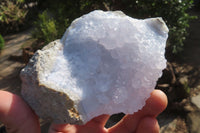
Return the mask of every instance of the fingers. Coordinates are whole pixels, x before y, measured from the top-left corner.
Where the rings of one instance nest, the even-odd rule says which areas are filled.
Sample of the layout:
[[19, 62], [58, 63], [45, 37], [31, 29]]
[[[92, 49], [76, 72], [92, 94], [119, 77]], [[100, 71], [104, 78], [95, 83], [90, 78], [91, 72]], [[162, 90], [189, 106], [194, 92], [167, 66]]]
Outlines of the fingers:
[[167, 104], [167, 98], [165, 94], [162, 91], [158, 90], [154, 90], [151, 94], [150, 98], [147, 99], [146, 104], [141, 110], [137, 112], [132, 115], [127, 115], [117, 124], [109, 129], [109, 132], [112, 133], [132, 132], [136, 130], [137, 126], [138, 126], [141, 119], [146, 116], [156, 117], [159, 114], [166, 108]]
[[92, 119], [92, 120], [85, 124], [86, 125], [80, 126], [78, 128], [78, 133], [106, 133], [107, 131], [108, 130], [104, 127], [106, 123], [110, 116], [108, 115], [103, 114], [105, 115], [101, 115]]
[[109, 118], [109, 115], [101, 115], [99, 116], [94, 118], [84, 125], [78, 125], [62, 124], [53, 124], [50, 126], [49, 133], [59, 133], [61, 132], [74, 133], [101, 133], [99, 132], [103, 133], [107, 131], [106, 130], [108, 129], [104, 128], [104, 126]]
[[8, 92], [4, 91], [0, 91], [0, 121], [4, 123], [7, 129], [7, 132], [9, 133], [13, 132], [18, 133], [23, 133], [27, 132], [32, 133], [40, 133], [40, 129], [39, 122], [37, 117], [26, 103], [18, 96]]
[[146, 117], [144, 118], [140, 121], [140, 122], [138, 127], [136, 133], [159, 133], [159, 128], [160, 130], [159, 125], [156, 118], [154, 117]]
[[94, 118], [85, 125], [91, 126], [96, 125], [94, 126], [98, 125], [100, 127], [104, 127], [106, 123], [110, 116], [105, 114], [104, 115], [100, 115], [100, 116]]
[[53, 124], [55, 123], [51, 124], [50, 128], [49, 129], [48, 133], [63, 133], [61, 132], [65, 133], [63, 132], [70, 133], [77, 133], [77, 127], [75, 125], [65, 124]]

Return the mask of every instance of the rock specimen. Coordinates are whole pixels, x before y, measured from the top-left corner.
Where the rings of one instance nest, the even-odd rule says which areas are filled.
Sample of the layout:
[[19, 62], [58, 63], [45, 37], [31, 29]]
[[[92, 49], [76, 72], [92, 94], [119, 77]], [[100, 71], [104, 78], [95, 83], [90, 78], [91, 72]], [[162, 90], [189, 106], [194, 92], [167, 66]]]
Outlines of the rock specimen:
[[168, 35], [168, 29], [164, 22], [161, 18], [156, 18], [140, 20], [129, 17], [119, 11], [113, 12], [109, 11], [105, 12], [98, 10], [83, 16], [73, 21], [71, 25], [67, 30], [61, 40], [57, 40], [52, 42], [41, 50], [38, 50], [30, 60], [27, 66], [21, 71], [22, 87], [22, 95], [24, 98], [36, 112], [40, 116], [45, 119], [49, 119], [55, 122], [60, 123], [83, 124], [95, 117], [102, 114], [112, 114], [122, 112], [129, 114], [136, 112], [144, 106], [146, 100], [150, 95], [156, 84], [157, 79], [161, 76], [163, 70], [166, 66], [166, 61], [164, 55], [166, 42]]

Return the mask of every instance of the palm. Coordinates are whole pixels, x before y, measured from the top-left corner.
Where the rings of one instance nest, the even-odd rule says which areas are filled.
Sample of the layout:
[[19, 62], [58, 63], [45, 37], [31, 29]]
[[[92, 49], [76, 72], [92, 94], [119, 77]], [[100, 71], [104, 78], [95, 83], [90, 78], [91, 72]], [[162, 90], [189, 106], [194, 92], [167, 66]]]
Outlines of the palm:
[[[126, 115], [119, 123], [112, 127], [108, 129], [104, 128], [104, 126], [108, 119], [110, 115], [102, 115], [95, 118], [90, 121], [84, 125], [80, 126], [79, 125], [61, 124], [53, 124], [50, 126], [49, 133], [134, 133], [159, 133], [159, 126], [156, 119], [156, 116], [163, 111], [166, 107], [167, 103], [167, 99], [165, 94], [160, 91], [156, 90], [152, 92], [152, 93], [150, 98], [146, 101], [146, 104], [143, 109], [132, 115]], [[0, 121], [6, 125], [8, 129], [7, 133], [13, 133], [11, 132], [20, 133], [28, 132], [31, 133], [40, 133], [40, 129], [38, 119], [34, 113], [26, 103], [19, 97], [10, 93], [4, 91], [0, 91]]]

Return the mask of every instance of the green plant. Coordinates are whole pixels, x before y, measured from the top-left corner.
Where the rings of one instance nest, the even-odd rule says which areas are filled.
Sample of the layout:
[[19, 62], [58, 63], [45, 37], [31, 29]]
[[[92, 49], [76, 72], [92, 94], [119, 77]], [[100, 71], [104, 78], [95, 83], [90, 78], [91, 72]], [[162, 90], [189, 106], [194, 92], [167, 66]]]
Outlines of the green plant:
[[188, 83], [189, 82], [184, 82], [183, 87], [184, 91], [188, 94], [190, 93], [191, 89]]
[[133, 0], [135, 1], [129, 0], [121, 0], [123, 1], [118, 0], [114, 0], [113, 2], [109, 4], [111, 9], [114, 10], [121, 10], [130, 15], [131, 16], [139, 18], [158, 17], [162, 17], [165, 21], [167, 24], [169, 28], [169, 43], [172, 50], [172, 53], [176, 53], [181, 51], [183, 50], [184, 40], [186, 39], [187, 33], [187, 29], [189, 26], [189, 21], [196, 18], [195, 16], [191, 16], [186, 12], [192, 7], [193, 3], [193, 0]]
[[4, 45], [4, 40], [2, 36], [0, 34], [0, 51], [3, 49]]
[[[145, 10], [140, 12], [146, 13], [149, 12], [149, 15], [153, 17], [161, 16], [166, 22], [168, 26], [170, 31], [169, 33], [170, 47], [172, 48], [172, 52], [175, 53], [179, 52], [183, 50], [184, 42], [186, 38], [187, 34], [187, 29], [189, 26], [189, 22], [190, 20], [195, 18], [194, 16], [190, 16], [187, 12], [188, 9], [192, 7], [193, 1], [194, 0], [156, 0], [154, 1], [152, 0], [151, 8], [149, 10], [151, 11]], [[148, 7], [145, 7], [139, 6], [143, 9], [144, 9]], [[148, 5], [149, 7], [151, 6], [149, 5]]]
[[126, 14], [133, 17], [139, 18], [158, 17], [162, 17], [168, 25], [170, 31], [169, 34], [169, 46], [172, 50], [171, 49], [171, 53], [175, 53], [179, 52], [183, 49], [184, 41], [187, 35], [187, 30], [186, 30], [189, 26], [189, 21], [195, 18], [194, 16], [190, 16], [187, 12], [193, 5], [193, 0], [111, 0], [113, 1], [107, 0], [94, 0], [96, 1], [88, 0], [75, 0], [71, 1], [61, 0], [58, 3], [53, 0], [38, 0], [39, 4], [44, 5], [51, 5], [43, 8], [48, 8], [51, 13], [52, 18], [56, 21], [57, 37], [60, 38], [64, 31], [71, 22], [74, 19], [78, 17], [95, 9], [110, 10], [122, 10]]
[[25, 1], [21, 0], [2, 0], [0, 3], [0, 27], [4, 33], [8, 31], [17, 30], [19, 30], [19, 26], [23, 24], [25, 21], [26, 16], [28, 11], [27, 10], [23, 8], [23, 2]]
[[53, 40], [57, 39], [58, 35], [58, 33], [56, 27], [56, 20], [51, 17], [50, 16], [47, 12], [48, 11], [44, 11], [42, 14], [39, 14], [38, 19], [35, 23], [34, 23], [36, 27], [32, 34], [33, 37], [39, 39], [37, 40], [45, 41], [43, 42], [47, 43]]

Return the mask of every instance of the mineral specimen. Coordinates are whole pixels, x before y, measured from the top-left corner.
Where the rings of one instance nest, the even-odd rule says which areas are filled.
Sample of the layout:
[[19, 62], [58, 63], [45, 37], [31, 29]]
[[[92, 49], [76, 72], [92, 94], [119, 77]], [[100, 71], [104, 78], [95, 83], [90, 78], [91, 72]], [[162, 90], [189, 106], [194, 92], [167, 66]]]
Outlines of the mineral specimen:
[[157, 79], [161, 76], [163, 70], [166, 66], [166, 61], [164, 55], [166, 42], [168, 35], [168, 29], [161, 17], [141, 20], [132, 18], [119, 11], [112, 12], [112, 11], [105, 12], [97, 10], [83, 16], [73, 21], [71, 25], [67, 30], [61, 40], [57, 40], [52, 42], [41, 50], [38, 50], [30, 60], [27, 66], [21, 71], [22, 87], [22, 95], [24, 98], [36, 112], [42, 118], [51, 120], [58, 123], [84, 124], [94, 117], [103, 114], [112, 114], [122, 112], [129, 114], [136, 112], [144, 106], [146, 100], [150, 95], [156, 84]]

